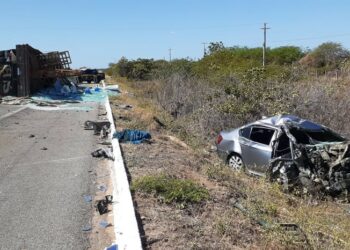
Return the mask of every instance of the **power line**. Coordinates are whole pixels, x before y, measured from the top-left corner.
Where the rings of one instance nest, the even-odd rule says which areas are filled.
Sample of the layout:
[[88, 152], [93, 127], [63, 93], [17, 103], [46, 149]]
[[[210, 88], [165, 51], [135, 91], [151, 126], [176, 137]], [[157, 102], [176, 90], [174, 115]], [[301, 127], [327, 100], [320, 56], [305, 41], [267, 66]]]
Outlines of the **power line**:
[[173, 49], [169, 48], [169, 62], [173, 61], [172, 60], [172, 50]]
[[206, 42], [201, 43], [203, 44], [203, 57], [206, 56], [206, 45], [209, 43]]
[[264, 37], [263, 48], [263, 67], [265, 67], [265, 63], [266, 57], [265, 59], [266, 55], [266, 33], [268, 32], [265, 32], [269, 29], [271, 29], [267, 27], [267, 23], [264, 23], [264, 27], [260, 29], [263, 29], [264, 33]]
[[350, 33], [346, 33], [344, 34], [339, 34], [331, 35], [319, 36], [311, 37], [299, 38], [284, 40], [279, 40], [271, 41], [271, 43], [286, 42], [300, 41], [313, 40], [328, 38], [341, 37], [350, 36]]

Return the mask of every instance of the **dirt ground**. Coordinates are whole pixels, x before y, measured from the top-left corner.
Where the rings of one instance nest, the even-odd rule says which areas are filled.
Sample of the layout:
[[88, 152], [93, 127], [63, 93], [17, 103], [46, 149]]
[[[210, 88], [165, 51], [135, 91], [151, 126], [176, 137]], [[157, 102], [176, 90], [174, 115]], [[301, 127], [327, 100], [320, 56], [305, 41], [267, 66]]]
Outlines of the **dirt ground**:
[[[215, 152], [206, 151], [206, 155], [202, 158], [192, 149], [183, 142], [171, 135], [154, 121], [149, 123], [148, 127], [153, 139], [148, 143], [137, 144], [125, 143], [121, 144], [125, 164], [129, 174], [130, 182], [143, 176], [148, 176], [160, 174], [175, 176], [182, 179], [189, 179], [207, 188], [210, 194], [210, 200], [198, 204], [194, 204], [184, 208], [179, 208], [174, 204], [165, 204], [161, 202], [154, 196], [137, 192], [133, 194], [134, 202], [144, 249], [234, 249], [257, 248], [261, 245], [258, 240], [262, 238], [259, 227], [253, 224], [230, 204], [231, 195], [226, 188], [213, 181], [209, 180], [204, 173], [203, 166], [216, 160]], [[148, 116], [137, 105], [132, 95], [125, 93], [121, 101], [118, 97], [112, 101], [113, 112], [116, 119], [117, 131], [130, 127], [132, 121], [143, 119]], [[237, 217], [232, 228], [230, 225], [230, 238], [225, 237], [225, 217]], [[129, 109], [118, 108], [118, 105], [126, 104], [126, 100], [131, 101], [133, 108]], [[234, 233], [235, 243], [230, 239]]]
[[134, 89], [126, 83], [120, 86], [122, 93], [118, 97], [110, 99], [117, 130], [128, 129], [137, 129], [150, 131], [153, 140], [140, 144], [121, 143], [124, 160], [128, 172], [131, 186], [142, 177], [164, 175], [172, 176], [185, 180], [190, 180], [208, 190], [210, 199], [197, 203], [193, 203], [184, 207], [174, 203], [168, 204], [155, 194], [150, 194], [136, 190], [133, 194], [134, 203], [144, 249], [318, 249], [350, 249], [349, 235], [350, 225], [348, 218], [349, 204], [330, 200], [316, 200], [312, 197], [300, 197], [290, 194], [283, 193], [279, 185], [269, 182], [262, 178], [258, 178], [235, 172], [230, 169], [218, 158], [212, 144], [199, 147], [189, 146], [178, 138], [172, 129], [159, 123], [154, 117], [161, 117], [162, 113], [154, 102], [143, 96], [142, 89]]

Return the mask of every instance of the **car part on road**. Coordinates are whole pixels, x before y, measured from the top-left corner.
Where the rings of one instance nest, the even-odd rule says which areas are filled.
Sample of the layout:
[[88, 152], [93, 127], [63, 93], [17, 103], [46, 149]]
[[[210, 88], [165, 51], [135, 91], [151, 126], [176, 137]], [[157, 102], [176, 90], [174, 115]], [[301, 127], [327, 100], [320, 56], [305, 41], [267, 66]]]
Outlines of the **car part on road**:
[[102, 220], [99, 222], [99, 226], [102, 228], [108, 228], [106, 227], [111, 226], [111, 224], [104, 220]]
[[95, 157], [99, 158], [102, 157], [110, 159], [114, 161], [114, 156], [110, 149], [109, 149], [100, 148], [91, 153], [91, 154], [94, 158]]
[[111, 125], [109, 121], [91, 121], [87, 120], [89, 121], [85, 121], [84, 125], [84, 129], [87, 130], [94, 130], [94, 134], [96, 135], [101, 133], [102, 130], [106, 131], [104, 132], [105, 134], [107, 130], [111, 128], [110, 127]]
[[97, 205], [96, 207], [98, 212], [99, 210], [100, 215], [104, 214], [108, 212], [108, 204], [111, 204], [113, 201], [113, 196], [111, 195], [107, 195], [106, 197], [105, 195], [105, 199], [97, 201]]
[[87, 226], [83, 226], [82, 231], [85, 232], [90, 232], [92, 230], [92, 226], [90, 225], [85, 225]]
[[86, 203], [90, 203], [93, 199], [91, 195], [85, 195], [83, 196]]

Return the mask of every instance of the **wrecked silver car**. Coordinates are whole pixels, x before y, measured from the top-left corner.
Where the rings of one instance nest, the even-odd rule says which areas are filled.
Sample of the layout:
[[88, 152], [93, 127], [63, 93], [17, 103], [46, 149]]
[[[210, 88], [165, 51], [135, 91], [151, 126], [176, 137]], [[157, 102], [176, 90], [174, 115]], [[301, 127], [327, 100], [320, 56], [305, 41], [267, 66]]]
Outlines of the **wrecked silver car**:
[[341, 136], [326, 127], [298, 117], [290, 115], [282, 115], [263, 119], [233, 130], [220, 132], [216, 142], [218, 155], [225, 160], [232, 169], [237, 170], [244, 170], [250, 173], [262, 176], [266, 176], [273, 181], [277, 181], [283, 185], [284, 189], [290, 191], [297, 187], [308, 193], [320, 192], [334, 196], [341, 194], [347, 195], [350, 188], [350, 155], [349, 148], [350, 142]]

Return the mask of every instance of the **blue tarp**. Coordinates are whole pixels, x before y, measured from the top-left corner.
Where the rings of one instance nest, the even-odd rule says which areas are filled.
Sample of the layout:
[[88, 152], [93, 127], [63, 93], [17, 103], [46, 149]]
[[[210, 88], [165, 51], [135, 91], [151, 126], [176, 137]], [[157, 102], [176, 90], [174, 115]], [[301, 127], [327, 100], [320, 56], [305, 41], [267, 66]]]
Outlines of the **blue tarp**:
[[77, 90], [75, 85], [70, 86], [61, 84], [60, 82], [56, 82], [54, 87], [47, 88], [40, 91], [33, 95], [31, 99], [42, 101], [47, 101], [58, 100], [63, 101], [67, 100], [68, 101], [91, 102], [102, 102], [106, 100], [107, 95], [112, 96], [118, 95], [118, 93], [113, 91], [105, 90], [98, 87], [93, 88], [87, 87], [81, 91], [82, 90]]
[[120, 132], [116, 132], [113, 134], [113, 138], [117, 138], [119, 141], [120, 142], [130, 142], [134, 144], [139, 144], [148, 139], [151, 139], [151, 136], [149, 132], [138, 130], [132, 130], [126, 129]]

